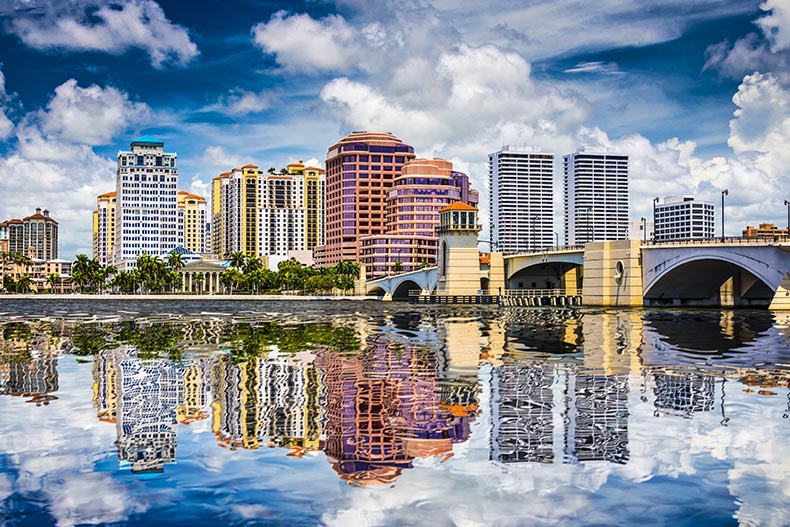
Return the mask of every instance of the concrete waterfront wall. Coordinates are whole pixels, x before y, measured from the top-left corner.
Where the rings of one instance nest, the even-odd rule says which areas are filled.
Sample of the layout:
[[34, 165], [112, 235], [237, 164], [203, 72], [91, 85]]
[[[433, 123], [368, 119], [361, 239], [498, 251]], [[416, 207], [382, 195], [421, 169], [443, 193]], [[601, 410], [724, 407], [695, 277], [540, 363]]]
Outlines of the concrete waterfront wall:
[[583, 304], [591, 306], [643, 306], [642, 290], [641, 245], [641, 240], [620, 240], [618, 241], [594, 242], [586, 244], [584, 256]]

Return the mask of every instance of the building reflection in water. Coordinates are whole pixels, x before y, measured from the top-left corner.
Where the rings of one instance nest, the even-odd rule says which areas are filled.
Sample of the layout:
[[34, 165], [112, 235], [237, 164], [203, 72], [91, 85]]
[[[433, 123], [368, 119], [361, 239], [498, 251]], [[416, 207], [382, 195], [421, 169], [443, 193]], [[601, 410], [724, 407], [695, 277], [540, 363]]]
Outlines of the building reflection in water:
[[354, 485], [387, 484], [397, 479], [405, 468], [410, 468], [415, 457], [448, 456], [452, 451], [452, 444], [465, 441], [469, 435], [469, 426], [477, 406], [474, 383], [453, 382], [442, 386], [436, 352], [392, 342], [381, 336], [368, 338], [368, 346], [357, 357], [344, 357], [329, 350], [320, 353], [316, 361], [322, 373], [327, 392], [326, 405], [326, 437], [325, 452], [333, 468], [341, 478]]
[[135, 348], [125, 346], [112, 351], [110, 356], [116, 376], [116, 426], [117, 436], [116, 445], [119, 460], [131, 464], [132, 473], [162, 472], [165, 464], [175, 462], [177, 441], [177, 408], [182, 405], [184, 397], [184, 366], [165, 359], [145, 360], [138, 359]]
[[0, 355], [0, 394], [30, 398], [26, 401], [38, 405], [48, 405], [50, 401], [57, 399], [53, 393], [58, 391], [58, 374], [57, 370], [58, 354], [54, 352], [37, 350], [24, 360], [11, 355], [5, 356]]
[[[491, 428], [490, 457], [497, 462], [570, 463], [628, 463], [630, 405], [646, 404], [659, 418], [689, 418], [726, 409], [724, 384], [736, 380], [760, 395], [773, 395], [789, 385], [788, 369], [760, 364], [786, 364], [790, 316], [765, 312], [683, 312], [627, 310], [529, 310], [505, 311], [494, 316], [441, 316], [428, 312], [368, 322], [359, 316], [343, 329], [352, 333], [353, 350], [310, 343], [332, 341], [332, 327], [286, 332], [288, 353], [269, 340], [271, 330], [234, 332], [246, 354], [235, 355], [223, 345], [223, 326], [192, 322], [176, 334], [183, 342], [168, 343], [168, 349], [194, 349], [196, 353], [181, 364], [101, 336], [97, 344], [113, 341], [112, 348], [100, 350], [93, 360], [93, 396], [98, 419], [116, 425], [118, 458], [134, 472], [162, 471], [167, 463], [176, 462], [177, 427], [209, 419], [219, 445], [228, 449], [282, 446], [295, 458], [322, 450], [339, 477], [353, 485], [392, 484], [418, 458], [451, 456], [454, 444], [466, 441], [479, 411], [481, 364], [490, 379]], [[30, 397], [30, 402], [46, 405], [58, 390], [57, 353], [71, 348], [64, 327], [13, 327], [4, 331], [0, 348], [0, 394]]]

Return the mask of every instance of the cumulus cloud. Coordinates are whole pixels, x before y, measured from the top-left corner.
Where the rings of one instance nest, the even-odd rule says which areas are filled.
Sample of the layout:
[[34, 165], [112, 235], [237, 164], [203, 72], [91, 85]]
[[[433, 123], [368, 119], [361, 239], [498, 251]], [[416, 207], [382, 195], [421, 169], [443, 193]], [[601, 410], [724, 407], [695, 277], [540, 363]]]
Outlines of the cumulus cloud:
[[354, 57], [358, 47], [359, 32], [351, 27], [341, 15], [330, 15], [320, 20], [316, 20], [306, 14], [289, 15], [284, 11], [277, 11], [268, 22], [255, 25], [252, 29], [254, 43], [267, 53], [274, 54], [278, 64], [288, 70], [308, 73], [327, 72], [345, 72], [353, 70], [357, 63]]
[[771, 48], [773, 52], [784, 50], [790, 48], [790, 5], [784, 0], [766, 0], [760, 7], [765, 11], [770, 11], [769, 14], [759, 19], [757, 22], [771, 43]]
[[168, 64], [183, 66], [199, 55], [198, 48], [190, 38], [186, 29], [170, 21], [160, 6], [152, 0], [127, 0], [107, 6], [97, 2], [60, 3], [57, 8], [37, 2], [30, 2], [17, 18], [13, 19], [9, 29], [31, 48], [78, 51], [101, 51], [116, 54], [120, 54], [131, 48], [142, 48], [149, 56], [153, 67], [161, 68]]
[[782, 182], [785, 189], [790, 181], [786, 169], [790, 164], [790, 96], [790, 88], [782, 87], [774, 75], [757, 73], [745, 77], [737, 92], [733, 97], [733, 101], [738, 107], [730, 124], [731, 133], [728, 143], [737, 154], [753, 154], [758, 167], [765, 172], [777, 176], [782, 175]]
[[113, 138], [129, 129], [143, 124], [150, 116], [150, 109], [144, 103], [130, 102], [127, 94], [113, 87], [101, 87], [94, 84], [84, 89], [71, 79], [57, 87], [46, 106], [26, 114], [15, 129], [13, 146], [0, 160], [0, 179], [4, 187], [0, 195], [0, 215], [3, 219], [29, 215], [36, 206], [49, 209], [53, 218], [60, 223], [59, 235], [61, 257], [70, 258], [77, 252], [90, 253], [90, 219], [97, 195], [114, 187], [115, 161], [95, 153], [93, 146], [110, 143]]
[[146, 120], [150, 117], [150, 110], [147, 105], [130, 101], [127, 94], [113, 87], [104, 88], [94, 85], [84, 88], [79, 87], [75, 79], [69, 79], [55, 89], [54, 95], [45, 109], [38, 112], [35, 117], [43, 132], [69, 142], [91, 145], [105, 144], [122, 130]]
[[756, 24], [761, 28], [763, 34], [750, 33], [731, 44], [726, 40], [709, 46], [706, 52], [706, 60], [703, 70], [715, 70], [725, 77], [739, 80], [745, 75], [757, 72], [774, 72], [777, 78], [785, 84], [790, 85], [790, 8], [779, 0], [768, 0], [760, 6], [762, 10], [770, 12], [765, 16], [756, 20]]

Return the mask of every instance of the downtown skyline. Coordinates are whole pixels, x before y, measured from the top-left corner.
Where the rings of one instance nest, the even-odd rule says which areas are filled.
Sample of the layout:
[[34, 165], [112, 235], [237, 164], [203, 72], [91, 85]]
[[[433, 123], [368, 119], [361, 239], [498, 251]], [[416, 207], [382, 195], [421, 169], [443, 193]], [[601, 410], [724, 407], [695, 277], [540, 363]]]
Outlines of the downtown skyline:
[[[195, 7], [185, 2], [138, 0], [118, 2], [111, 8], [93, 0], [59, 3], [13, 0], [0, 10], [0, 217], [16, 217], [37, 206], [49, 208], [61, 224], [61, 254], [90, 253], [90, 217], [97, 196], [113, 185], [116, 153], [139, 135], [152, 134], [178, 153], [181, 187], [208, 198], [211, 180], [229, 167], [251, 163], [279, 167], [298, 160], [321, 167], [328, 147], [353, 130], [390, 131], [414, 147], [418, 157], [445, 157], [481, 191], [481, 222], [488, 224], [487, 156], [507, 144], [536, 146], [560, 156], [584, 146], [613, 148], [630, 155], [630, 220], [650, 216], [653, 197], [689, 195], [712, 202], [727, 187], [727, 234], [739, 233], [747, 224], [784, 221], [790, 134], [790, 8], [784, 0], [738, 2], [719, 0], [693, 2], [603, 2], [594, 7], [574, 2], [535, 2], [521, 8], [495, 3], [480, 14], [472, 2], [378, 3], [373, 7], [355, 1], [258, 4], [244, 1], [231, 11], [214, 2]], [[555, 228], [561, 229], [561, 167], [555, 167]]]

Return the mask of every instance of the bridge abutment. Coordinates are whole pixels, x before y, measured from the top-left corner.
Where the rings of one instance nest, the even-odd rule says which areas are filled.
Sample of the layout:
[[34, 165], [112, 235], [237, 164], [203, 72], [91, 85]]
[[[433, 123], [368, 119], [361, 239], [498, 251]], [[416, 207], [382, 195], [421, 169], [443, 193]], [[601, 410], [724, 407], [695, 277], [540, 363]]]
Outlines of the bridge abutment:
[[617, 241], [592, 242], [585, 245], [584, 256], [584, 275], [582, 296], [584, 305], [597, 306], [643, 306], [642, 288], [641, 245], [641, 240], [619, 240]]

